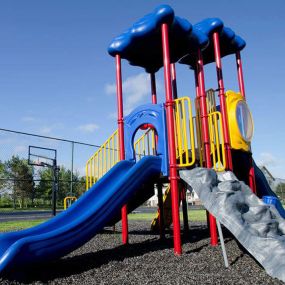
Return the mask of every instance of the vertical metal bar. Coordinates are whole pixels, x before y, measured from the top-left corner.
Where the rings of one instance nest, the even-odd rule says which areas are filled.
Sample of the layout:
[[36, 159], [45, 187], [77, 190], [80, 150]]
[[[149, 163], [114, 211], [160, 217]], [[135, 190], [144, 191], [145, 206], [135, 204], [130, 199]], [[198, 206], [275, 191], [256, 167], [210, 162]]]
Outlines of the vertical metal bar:
[[171, 72], [172, 85], [173, 95], [173, 99], [177, 99], [178, 98], [177, 87], [176, 73], [175, 64], [173, 63], [170, 64]]
[[226, 106], [226, 100], [224, 90], [224, 84], [222, 70], [221, 56], [220, 51], [219, 35], [216, 31], [213, 35], [214, 51], [215, 55], [216, 67], [219, 91], [220, 105], [221, 112], [224, 137], [225, 150], [226, 154], [226, 169], [231, 170], [233, 170], [232, 158], [230, 146], [230, 141], [228, 123], [227, 113]]
[[[157, 184], [158, 198], [158, 204], [159, 220], [160, 238], [163, 239], [165, 238], [164, 219], [163, 199], [162, 188], [162, 184], [160, 183]], [[156, 83], [155, 74], [153, 73], [150, 74], [151, 78], [151, 86], [152, 100], [152, 104], [157, 104], [157, 100]], [[152, 137], [152, 143], [153, 151], [153, 155], [155, 155], [155, 151], [158, 140], [158, 138], [157, 134], [154, 133], [154, 129], [151, 133]]]
[[[121, 64], [121, 59], [120, 55], [116, 55], [116, 85], [117, 89], [118, 119], [119, 144], [120, 154], [120, 160], [125, 160], [125, 156], [124, 137], [124, 131], [123, 110], [123, 104], [122, 85]], [[127, 205], [124, 205], [121, 210], [122, 224], [122, 240], [123, 244], [127, 244], [128, 242], [128, 226], [127, 209]]]
[[163, 239], [165, 238], [165, 234], [164, 219], [164, 215], [163, 200], [162, 185], [160, 182], [157, 184], [158, 198], [158, 205], [159, 209], [158, 210], [159, 224], [160, 238]]
[[157, 104], [157, 98], [156, 87], [156, 83], [155, 74], [153, 73], [150, 74], [151, 84], [151, 88], [152, 98], [152, 102], [153, 104]]
[[174, 116], [173, 112], [174, 104], [172, 94], [172, 89], [170, 67], [170, 56], [168, 34], [168, 26], [165, 22], [162, 26], [162, 47], [163, 51], [164, 73], [165, 86], [166, 100], [165, 104], [166, 112], [166, 117], [168, 134], [169, 150], [169, 162], [170, 174], [169, 178], [171, 187], [172, 211], [173, 228], [174, 242], [174, 252], [179, 255], [182, 253], [181, 242], [180, 226], [179, 207], [179, 198], [178, 181], [176, 159], [175, 133], [174, 124]]
[[229, 266], [226, 250], [224, 242], [224, 240], [221, 226], [219, 221], [217, 219], [217, 224], [219, 236], [222, 249], [222, 252], [224, 260], [225, 267], [228, 268]]
[[[207, 168], [212, 168], [210, 149], [209, 133], [207, 108], [206, 97], [204, 78], [203, 60], [201, 51], [199, 50], [198, 49], [197, 68], [197, 76], [196, 76], [198, 85], [198, 89], [199, 101], [202, 125], [202, 139], [204, 147], [206, 163]], [[210, 213], [209, 218], [210, 231], [211, 241], [211, 245], [214, 245], [213, 246], [218, 244], [217, 236], [217, 232], [215, 219]]]
[[189, 161], [188, 145], [187, 134], [187, 127], [186, 122], [187, 118], [186, 114], [185, 105], [185, 100], [182, 104], [182, 117], [183, 121], [182, 119], [183, 127], [183, 136], [184, 148], [186, 163], [190, 162]]
[[182, 210], [183, 214], [183, 218], [184, 232], [187, 233], [189, 232], [189, 228], [188, 213], [187, 203], [186, 196], [186, 190], [184, 185], [183, 184], [181, 191]]
[[175, 104], [175, 109], [174, 109], [176, 121], [176, 131], [177, 137], [176, 135], [178, 147], [177, 148], [178, 156], [180, 165], [181, 164], [183, 164], [183, 155], [182, 157], [183, 152], [181, 138], [181, 128], [180, 111], [179, 113], [180, 109], [179, 106], [181, 105], [179, 104], [176, 101]]
[[[246, 99], [245, 92], [244, 79], [243, 75], [242, 62], [240, 52], [239, 50], [237, 53], [236, 51], [236, 60], [238, 76], [238, 80], [240, 92], [244, 98], [245, 99]], [[250, 157], [250, 165], [251, 163], [249, 174], [249, 185], [253, 192], [256, 193], [256, 188], [255, 175], [253, 165], [252, 157]]]
[[207, 169], [212, 167], [211, 160], [210, 140], [209, 135], [208, 118], [207, 107], [206, 96], [205, 87], [204, 76], [203, 61], [202, 54], [200, 50], [198, 50], [197, 71], [197, 75], [199, 90], [199, 98], [200, 112], [202, 127], [202, 139], [204, 146], [206, 165]]
[[245, 91], [244, 82], [243, 73], [241, 57], [240, 52], [239, 50], [237, 53], [236, 51], [236, 61], [238, 77], [239, 88], [240, 92], [245, 99]]
[[88, 183], [89, 176], [88, 169], [89, 161], [87, 161], [85, 169], [86, 177], [86, 190], [85, 188], [86, 192], [89, 188], [89, 181]]
[[71, 163], [71, 168], [70, 183], [71, 183], [70, 186], [70, 192], [72, 197], [73, 191], [73, 175], [74, 159], [74, 142], [70, 143], [72, 144], [72, 148]]

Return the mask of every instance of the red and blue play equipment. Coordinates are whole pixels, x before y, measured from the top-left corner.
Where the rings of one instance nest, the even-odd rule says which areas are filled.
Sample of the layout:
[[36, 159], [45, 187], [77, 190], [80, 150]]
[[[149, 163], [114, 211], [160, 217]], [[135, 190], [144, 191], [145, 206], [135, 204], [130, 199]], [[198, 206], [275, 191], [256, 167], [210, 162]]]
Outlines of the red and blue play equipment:
[[[130, 202], [135, 199], [143, 184], [147, 182], [158, 185], [160, 214], [163, 212], [162, 204], [161, 181], [170, 182], [174, 248], [174, 252], [179, 255], [182, 251], [180, 232], [179, 203], [185, 201], [185, 189], [179, 192], [179, 169], [176, 153], [178, 147], [176, 137], [176, 125], [174, 113], [174, 99], [177, 99], [175, 64], [177, 62], [189, 66], [194, 72], [197, 104], [200, 113], [202, 152], [201, 166], [209, 168], [214, 167], [210, 137], [208, 102], [205, 86], [204, 64], [216, 63], [219, 101], [219, 108], [221, 115], [225, 155], [224, 170], [234, 170], [240, 179], [246, 181], [254, 192], [256, 192], [255, 178], [257, 174], [257, 192], [265, 194], [271, 192], [260, 181], [261, 177], [258, 168], [254, 168], [251, 152], [246, 153], [243, 164], [247, 166], [243, 171], [237, 165], [240, 161], [240, 150], [234, 153], [232, 149], [221, 58], [235, 53], [237, 66], [237, 74], [241, 96], [246, 100], [240, 51], [245, 47], [245, 41], [237, 35], [218, 18], [208, 18], [194, 25], [184, 19], [177, 16], [169, 5], [160, 5], [151, 13], [137, 21], [125, 32], [114, 38], [108, 49], [109, 54], [115, 58], [118, 114], [119, 162], [114, 166], [68, 209], [56, 217], [34, 228], [0, 235], [0, 274], [11, 272], [15, 269], [35, 263], [52, 260], [64, 256], [89, 240], [121, 212], [123, 245], [128, 243], [128, 224], [127, 215], [130, 210]], [[124, 118], [121, 60], [127, 59], [131, 65], [142, 67], [151, 76], [151, 103], [138, 107]], [[134, 149], [134, 138], [137, 131], [149, 128], [155, 130], [156, 156], [146, 156], [137, 163]], [[164, 104], [157, 104], [155, 74], [160, 68], [164, 68], [165, 100]], [[212, 245], [217, 245], [216, 219], [209, 213], [209, 226]], [[161, 234], [163, 236], [163, 226], [160, 218]], [[135, 205], [145, 201], [138, 199]]]

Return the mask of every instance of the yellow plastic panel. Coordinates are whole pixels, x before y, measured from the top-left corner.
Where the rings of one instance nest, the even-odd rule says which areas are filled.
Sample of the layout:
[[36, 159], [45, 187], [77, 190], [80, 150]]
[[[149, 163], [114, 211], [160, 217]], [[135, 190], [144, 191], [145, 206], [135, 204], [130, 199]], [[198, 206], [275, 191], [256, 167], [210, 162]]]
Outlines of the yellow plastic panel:
[[240, 101], [246, 104], [246, 103], [242, 95], [239, 93], [230, 90], [226, 92], [226, 98], [228, 117], [228, 121], [230, 136], [231, 148], [234, 149], [239, 150], [243, 150], [247, 152], [250, 151], [250, 141], [246, 141], [243, 137], [240, 131], [240, 129], [238, 125], [237, 114], [237, 107]]

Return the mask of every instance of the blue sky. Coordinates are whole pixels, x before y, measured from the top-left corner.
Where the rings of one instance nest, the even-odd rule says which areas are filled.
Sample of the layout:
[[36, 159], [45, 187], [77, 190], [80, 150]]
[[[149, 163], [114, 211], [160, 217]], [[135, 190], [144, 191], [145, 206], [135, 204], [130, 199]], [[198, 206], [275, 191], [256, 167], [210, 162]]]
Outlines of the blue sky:
[[[207, 17], [219, 17], [238, 34], [246, 40], [247, 46], [242, 54], [247, 97], [255, 123], [255, 133], [252, 146], [257, 163], [267, 165], [269, 170], [276, 176], [285, 178], [285, 163], [284, 112], [285, 100], [283, 83], [285, 76], [285, 4], [285, 0], [263, 1], [249, 1], [241, 0], [232, 5], [227, 1], [125, 1], [97, 1], [51, 0], [47, 1], [29, 0], [24, 1], [18, 0], [11, 1], [5, 0], [0, 3], [0, 90], [1, 97], [0, 112], [0, 127], [98, 144], [102, 143], [116, 127], [116, 100], [114, 92], [115, 74], [114, 59], [108, 55], [107, 48], [113, 37], [119, 34], [139, 18], [148, 13], [158, 4], [171, 4], [178, 16], [186, 18], [193, 24]], [[141, 68], [128, 66], [124, 61], [123, 71], [125, 106], [127, 112], [136, 106], [150, 100], [149, 88], [146, 83], [147, 79]], [[193, 74], [184, 66], [177, 66], [177, 79], [179, 95], [194, 97]], [[237, 90], [236, 72], [234, 58], [230, 57], [223, 60], [225, 88]], [[214, 66], [206, 66], [206, 88], [216, 87], [216, 75]], [[162, 70], [158, 75], [159, 100], [163, 100], [163, 91]], [[82, 155], [85, 162], [88, 156], [84, 151]], [[1, 148], [7, 148], [2, 138]], [[21, 150], [21, 142], [16, 146]]]

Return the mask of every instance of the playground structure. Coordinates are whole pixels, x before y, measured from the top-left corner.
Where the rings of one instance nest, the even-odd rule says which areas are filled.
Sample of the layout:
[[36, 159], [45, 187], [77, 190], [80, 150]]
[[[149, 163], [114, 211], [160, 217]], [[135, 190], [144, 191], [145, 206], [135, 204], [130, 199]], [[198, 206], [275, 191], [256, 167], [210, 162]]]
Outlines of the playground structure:
[[[218, 18], [206, 19], [192, 26], [188, 21], [175, 15], [173, 9], [167, 5], [162, 5], [135, 23], [124, 33], [113, 39], [108, 49], [109, 54], [115, 58], [116, 70], [118, 117], [118, 128], [86, 163], [86, 193], [65, 211], [56, 217], [36, 227], [18, 232], [0, 235], [0, 273], [8, 272], [17, 267], [35, 262], [52, 260], [60, 257], [77, 248], [89, 240], [105, 226], [122, 220], [122, 244], [128, 244], [128, 223], [127, 214], [133, 210], [154, 194], [154, 184], [158, 190], [159, 208], [157, 218], [154, 222], [160, 230], [160, 234], [163, 238], [165, 222], [164, 217], [168, 215], [168, 223], [173, 225], [174, 252], [179, 256], [182, 252], [179, 211], [179, 206], [181, 201], [184, 209], [184, 224], [187, 230], [188, 221], [185, 212], [185, 193], [187, 185], [179, 178], [180, 170], [190, 170], [198, 166], [213, 169], [217, 172], [233, 171], [239, 180], [244, 181], [258, 197], [274, 195], [253, 161], [250, 144], [253, 133], [253, 124], [250, 112], [246, 102], [241, 56], [240, 52], [245, 46], [245, 41], [237, 35]], [[128, 60], [131, 65], [143, 67], [150, 76], [151, 86], [151, 103], [139, 106], [128, 115], [124, 117], [121, 62], [122, 58]], [[175, 65], [178, 61], [194, 71], [196, 98], [194, 104], [189, 97], [179, 97], [177, 93]], [[236, 57], [239, 92], [225, 91], [221, 59], [232, 54]], [[216, 63], [218, 88], [206, 91], [205, 86], [204, 64]], [[160, 68], [164, 68], [165, 92], [165, 102], [160, 104], [157, 101], [155, 74]], [[211, 242], [213, 246], [219, 244], [215, 216], [208, 214]], [[164, 198], [162, 194], [162, 183], [170, 182]], [[134, 141], [138, 129], [145, 132], [138, 140]]]

